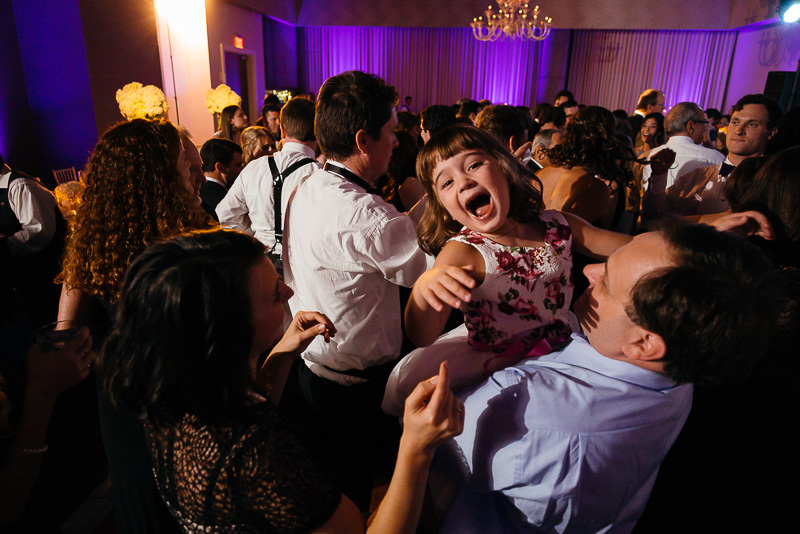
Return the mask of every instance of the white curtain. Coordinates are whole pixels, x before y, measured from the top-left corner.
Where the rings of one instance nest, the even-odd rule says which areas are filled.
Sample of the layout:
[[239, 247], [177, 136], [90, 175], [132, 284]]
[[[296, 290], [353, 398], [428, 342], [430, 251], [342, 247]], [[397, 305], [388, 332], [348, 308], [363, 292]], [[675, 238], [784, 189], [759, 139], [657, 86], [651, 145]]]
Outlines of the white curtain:
[[505, 103], [513, 105], [531, 105], [537, 103], [542, 57], [547, 57], [547, 42], [502, 41], [487, 43], [476, 40], [469, 29], [458, 28], [310, 27], [298, 28], [298, 54], [300, 81], [308, 90], [316, 92], [326, 78], [347, 70], [362, 70], [379, 76], [398, 89], [401, 99], [408, 95], [414, 98], [413, 109], [417, 112], [432, 104], [452, 104], [460, 98], [488, 99], [494, 103]]
[[736, 31], [602, 31], [589, 30], [574, 32], [569, 73], [569, 84], [580, 103], [601, 105], [613, 110], [621, 108], [632, 114], [640, 93], [649, 88], [659, 89], [665, 93], [667, 108], [681, 101], [692, 101], [704, 108], [722, 106], [737, 36]]

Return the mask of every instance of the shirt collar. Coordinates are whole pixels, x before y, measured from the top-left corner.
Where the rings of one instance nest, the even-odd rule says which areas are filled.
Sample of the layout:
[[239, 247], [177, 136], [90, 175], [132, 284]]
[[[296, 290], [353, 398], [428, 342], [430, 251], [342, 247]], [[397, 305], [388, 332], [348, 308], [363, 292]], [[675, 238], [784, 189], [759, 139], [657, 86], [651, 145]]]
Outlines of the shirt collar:
[[281, 151], [282, 153], [293, 152], [300, 153], [304, 155], [313, 159], [316, 159], [313, 149], [306, 145], [302, 143], [291, 141], [284, 141]]
[[691, 137], [686, 135], [677, 135], [669, 137], [667, 143], [672, 145], [677, 144], [696, 145]]
[[210, 181], [215, 183], [223, 187], [226, 187], [224, 183], [212, 177], [206, 175], [205, 177], [207, 181]]
[[562, 363], [566, 363], [613, 378], [637, 385], [648, 389], [659, 390], [669, 389], [678, 386], [673, 380], [662, 374], [654, 372], [632, 364], [604, 356], [597, 352], [588, 342], [582, 334], [572, 334], [572, 341], [563, 351], [554, 353], [540, 358]]
[[329, 160], [323, 168], [327, 171], [340, 177], [360, 187], [368, 192], [372, 192], [372, 187], [368, 182], [359, 176], [344, 164], [333, 160]]

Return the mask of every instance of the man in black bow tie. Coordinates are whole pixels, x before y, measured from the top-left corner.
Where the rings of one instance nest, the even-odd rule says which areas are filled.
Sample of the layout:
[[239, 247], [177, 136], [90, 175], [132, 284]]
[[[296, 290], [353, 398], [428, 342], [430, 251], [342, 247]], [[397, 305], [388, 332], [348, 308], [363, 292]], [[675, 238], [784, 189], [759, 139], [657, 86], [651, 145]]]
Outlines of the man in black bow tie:
[[721, 213], [729, 210], [729, 205], [723, 194], [723, 186], [732, 169], [746, 158], [762, 155], [768, 140], [775, 134], [782, 115], [780, 107], [774, 100], [762, 94], [753, 94], [742, 97], [734, 106], [726, 142], [729, 153], [727, 159], [721, 164], [702, 167], [679, 177], [672, 186], [667, 187], [667, 173], [651, 177], [647, 190], [644, 196], [642, 210], [645, 220], [652, 221], [670, 214], [686, 215], [701, 215]]

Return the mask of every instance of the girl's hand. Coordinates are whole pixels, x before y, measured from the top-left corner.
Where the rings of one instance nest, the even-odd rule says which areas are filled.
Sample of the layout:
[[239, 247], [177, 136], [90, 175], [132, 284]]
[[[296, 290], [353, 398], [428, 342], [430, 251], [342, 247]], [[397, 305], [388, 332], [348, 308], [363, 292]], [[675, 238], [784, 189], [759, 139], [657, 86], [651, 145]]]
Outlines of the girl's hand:
[[411, 448], [411, 452], [416, 452], [431, 456], [439, 444], [461, 433], [463, 429], [464, 419], [464, 407], [460, 400], [450, 391], [447, 362], [441, 362], [438, 375], [419, 383], [406, 400], [403, 419], [404, 429], [401, 441], [401, 446], [405, 445]]
[[424, 273], [416, 282], [414, 289], [430, 307], [439, 312], [443, 311], [445, 304], [454, 308], [459, 308], [462, 302], [469, 302], [471, 298], [471, 290], [477, 284], [470, 274], [475, 270], [473, 265], [458, 266], [450, 265], [435, 266]]
[[328, 317], [318, 312], [308, 311], [302, 311], [297, 313], [281, 339], [272, 352], [292, 353], [299, 354], [303, 352], [317, 335], [323, 335], [326, 343], [335, 335], [337, 331], [335, 327]]

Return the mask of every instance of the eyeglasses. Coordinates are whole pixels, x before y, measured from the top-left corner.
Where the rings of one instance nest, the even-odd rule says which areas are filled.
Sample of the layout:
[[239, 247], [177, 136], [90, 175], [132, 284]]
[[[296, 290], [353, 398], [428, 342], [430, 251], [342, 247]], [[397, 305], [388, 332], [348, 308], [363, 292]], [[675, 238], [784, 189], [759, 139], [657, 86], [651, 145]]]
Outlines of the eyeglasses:
[[706, 120], [693, 120], [693, 122], [701, 124], [709, 124], [710, 121]]

